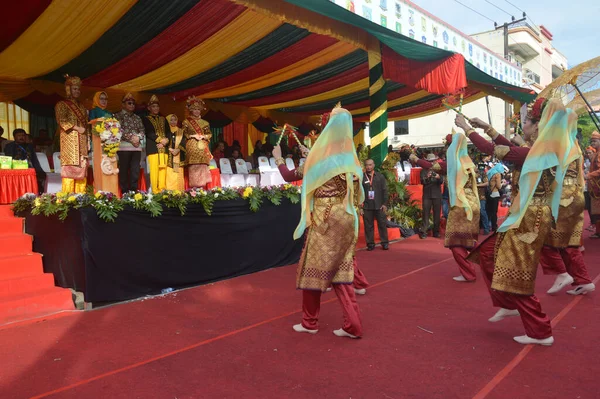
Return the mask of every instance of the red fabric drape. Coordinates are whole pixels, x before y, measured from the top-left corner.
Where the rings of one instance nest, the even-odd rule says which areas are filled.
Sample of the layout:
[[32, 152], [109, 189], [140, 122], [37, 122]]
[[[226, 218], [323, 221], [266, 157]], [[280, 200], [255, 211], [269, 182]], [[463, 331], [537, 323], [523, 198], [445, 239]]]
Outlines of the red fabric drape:
[[398, 54], [388, 47], [383, 44], [382, 59], [383, 69], [385, 78], [436, 94], [442, 94], [453, 93], [467, 86], [465, 63], [464, 57], [460, 54], [456, 54], [444, 59], [433, 61], [417, 61], [406, 58]]
[[38, 193], [38, 185], [37, 183], [35, 169], [31, 168], [30, 169], [0, 170], [0, 204], [11, 204], [20, 197], [27, 193]]
[[236, 140], [240, 143], [243, 158], [246, 158], [248, 155], [248, 126], [249, 125], [237, 122], [233, 122], [223, 128], [223, 133], [225, 141], [228, 145], [232, 145], [233, 141]]
[[208, 92], [234, 86], [245, 82], [271, 73], [301, 61], [312, 55], [317, 53], [335, 44], [337, 40], [327, 36], [315, 34], [311, 34], [305, 38], [277, 53], [247, 68], [223, 78], [195, 88], [180, 91], [172, 94], [176, 100], [184, 99], [191, 95], [201, 95]]
[[[207, 183], [207, 189], [212, 189], [217, 187], [221, 187], [221, 180], [220, 173], [219, 169], [212, 169], [210, 170], [211, 176], [211, 183]], [[189, 180], [188, 171], [186, 168], [185, 172], [185, 176], [184, 178], [185, 184], [185, 188], [186, 190], [190, 188], [189, 185]]]
[[27, 1], [16, 1], [6, 2], [2, 9], [4, 17], [0, 26], [0, 52], [6, 48], [20, 36], [45, 10], [51, 2], [51, 0], [31, 0]]
[[109, 87], [145, 74], [160, 67], [177, 58], [206, 40], [240, 15], [246, 8], [226, 0], [213, 0], [211, 1], [201, 1], [173, 24], [143, 46], [123, 59], [100, 72], [84, 80], [84, 84], [99, 87]]

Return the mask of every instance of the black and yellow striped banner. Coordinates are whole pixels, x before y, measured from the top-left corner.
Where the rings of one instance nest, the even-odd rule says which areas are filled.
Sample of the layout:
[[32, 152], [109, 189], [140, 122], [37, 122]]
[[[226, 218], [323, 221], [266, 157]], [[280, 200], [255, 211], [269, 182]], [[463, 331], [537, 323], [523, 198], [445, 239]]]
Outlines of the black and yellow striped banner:
[[387, 102], [387, 90], [383, 74], [383, 68], [381, 60], [381, 49], [379, 41], [377, 39], [370, 41], [368, 51], [369, 73], [370, 124], [369, 129], [371, 153], [371, 157], [374, 161], [376, 165], [381, 165], [387, 154], [388, 139]]

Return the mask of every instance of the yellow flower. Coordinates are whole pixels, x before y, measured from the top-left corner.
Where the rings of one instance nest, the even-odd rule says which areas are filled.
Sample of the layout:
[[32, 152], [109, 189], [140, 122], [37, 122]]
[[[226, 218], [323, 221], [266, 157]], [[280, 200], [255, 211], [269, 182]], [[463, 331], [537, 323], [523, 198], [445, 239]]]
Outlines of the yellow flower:
[[101, 197], [102, 195], [102, 193], [98, 192], [95, 194], [95, 198], [97, 198], [97, 199]]
[[34, 202], [34, 204], [37, 208], [38, 207], [41, 205], [41, 200], [38, 198], [36, 198]]
[[111, 131], [115, 136], [119, 131], [120, 130], [116, 128], [112, 128]]
[[57, 199], [56, 203], [59, 204], [63, 203], [62, 202], [62, 200], [61, 199]]
[[103, 129], [101, 125], [99, 124], [98, 126], [97, 124], [95, 128], [96, 132], [100, 133], [103, 132]]
[[181, 191], [179, 190], [174, 190], [173, 194], [179, 196], [177, 195], [181, 195]]
[[143, 198], [142, 194], [138, 193], [137, 193], [134, 195], [134, 199], [137, 201], [141, 201]]
[[60, 191], [62, 192], [59, 192], [56, 194], [57, 198], [65, 198], [67, 195], [67, 193]]
[[163, 199], [167, 199], [169, 197], [167, 195], [163, 195]]
[[68, 202], [74, 202], [76, 201], [76, 197], [72, 195], [72, 197], [71, 195], [68, 199]]
[[252, 187], [248, 187], [244, 190], [243, 194], [243, 198], [247, 198], [251, 195], [253, 191]]

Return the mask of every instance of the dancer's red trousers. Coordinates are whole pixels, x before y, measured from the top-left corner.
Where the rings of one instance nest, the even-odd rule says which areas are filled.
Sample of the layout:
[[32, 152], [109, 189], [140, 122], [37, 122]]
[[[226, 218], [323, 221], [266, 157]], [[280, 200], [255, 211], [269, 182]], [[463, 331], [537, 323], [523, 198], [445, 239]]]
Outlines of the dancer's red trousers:
[[592, 282], [587, 270], [582, 253], [579, 248], [571, 247], [559, 249], [544, 246], [540, 260], [545, 274], [558, 274], [568, 272], [574, 279], [573, 285], [579, 285], [588, 284]]
[[356, 259], [356, 258], [353, 259], [354, 267], [353, 265], [354, 270], [354, 274], [353, 287], [356, 289], [366, 289], [369, 285], [368, 281], [367, 281], [365, 276], [361, 271], [358, 266]]
[[539, 339], [543, 339], [552, 336], [552, 330], [550, 320], [546, 314], [542, 311], [540, 302], [534, 294], [530, 296], [513, 294], [491, 289], [491, 285], [494, 269], [494, 251], [497, 235], [493, 234], [480, 245], [480, 261], [483, 277], [491, 296], [492, 300], [494, 306], [512, 310], [518, 309], [523, 324], [527, 335], [532, 338]]
[[476, 265], [466, 259], [469, 253], [467, 249], [463, 247], [453, 247], [450, 248], [454, 258], [458, 265], [461, 275], [468, 281], [475, 281], [476, 279], [475, 267]]
[[[343, 311], [343, 330], [355, 336], [362, 336], [362, 326], [358, 304], [357, 304], [353, 286], [349, 284], [334, 284], [332, 285]], [[320, 308], [321, 291], [303, 290], [303, 316], [302, 325], [307, 329], [315, 330], [319, 328], [318, 323]]]
[[540, 262], [544, 275], [556, 275], [566, 273], [567, 271], [559, 250], [555, 248], [551, 247], [545, 245], [542, 249], [540, 256]]

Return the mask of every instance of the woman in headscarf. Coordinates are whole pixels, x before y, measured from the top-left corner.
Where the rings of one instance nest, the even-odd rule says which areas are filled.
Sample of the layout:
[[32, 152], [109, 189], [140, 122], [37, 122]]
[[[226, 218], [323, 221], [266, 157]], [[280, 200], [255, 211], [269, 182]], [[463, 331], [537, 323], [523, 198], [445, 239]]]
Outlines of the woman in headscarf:
[[527, 335], [514, 337], [515, 341], [522, 344], [552, 345], [554, 341], [550, 319], [542, 310], [540, 302], [534, 293], [537, 268], [542, 248], [551, 228], [553, 220], [557, 218], [564, 177], [568, 166], [577, 156], [572, 150], [573, 143], [569, 136], [577, 128], [577, 114], [563, 105], [559, 100], [548, 100], [539, 97], [530, 109], [523, 127], [524, 137], [531, 147], [517, 147], [498, 134], [490, 125], [477, 118], [469, 120], [474, 127], [481, 128], [495, 141], [495, 145], [478, 135], [460, 114], [454, 123], [462, 128], [480, 151], [515, 164], [514, 176], [519, 175], [518, 184], [512, 184], [517, 192], [508, 217], [498, 230], [475, 249], [468, 259], [480, 264], [494, 305], [501, 308], [489, 321], [497, 322], [507, 317], [520, 315]]
[[290, 174], [303, 180], [301, 200], [302, 213], [300, 222], [294, 234], [295, 239], [301, 239], [307, 229], [307, 237], [298, 267], [296, 284], [297, 288], [303, 290], [303, 323], [292, 326], [295, 331], [314, 334], [318, 332], [318, 319], [321, 295], [332, 285], [342, 307], [344, 316], [343, 327], [334, 331], [335, 336], [357, 338], [363, 335], [360, 314], [353, 287], [354, 273], [353, 261], [358, 232], [359, 219], [356, 207], [364, 201], [364, 194], [361, 183], [363, 175], [361, 166], [354, 149], [352, 130], [352, 116], [348, 111], [338, 106], [332, 110], [327, 125], [311, 150], [304, 164], [290, 173], [285, 167], [280, 148], [276, 147], [273, 152], [282, 175], [291, 180]]
[[93, 98], [93, 107], [89, 113], [89, 120], [93, 121], [100, 118], [109, 118], [113, 116], [113, 114], [107, 110], [108, 96], [106, 92], [100, 91], [101, 92], [96, 92]]
[[[446, 141], [449, 146], [446, 155], [447, 161], [438, 160], [439, 174], [447, 175], [450, 207], [446, 228], [444, 245], [451, 250], [454, 258], [458, 265], [461, 275], [453, 278], [456, 282], [472, 282], [476, 280], [475, 264], [466, 259], [470, 251], [476, 246], [479, 232], [480, 208], [480, 203], [477, 189], [476, 168], [468, 153], [467, 140], [464, 134], [459, 133], [446, 136]], [[433, 168], [434, 164], [428, 161], [419, 159], [415, 154], [410, 154], [409, 159], [420, 167], [427, 169]]]
[[168, 190], [184, 190], [185, 188], [184, 170], [185, 158], [185, 138], [182, 130], [178, 126], [178, 119], [176, 115], [170, 114], [166, 118], [170, 128], [169, 144], [170, 142], [167, 165], [166, 188]]

